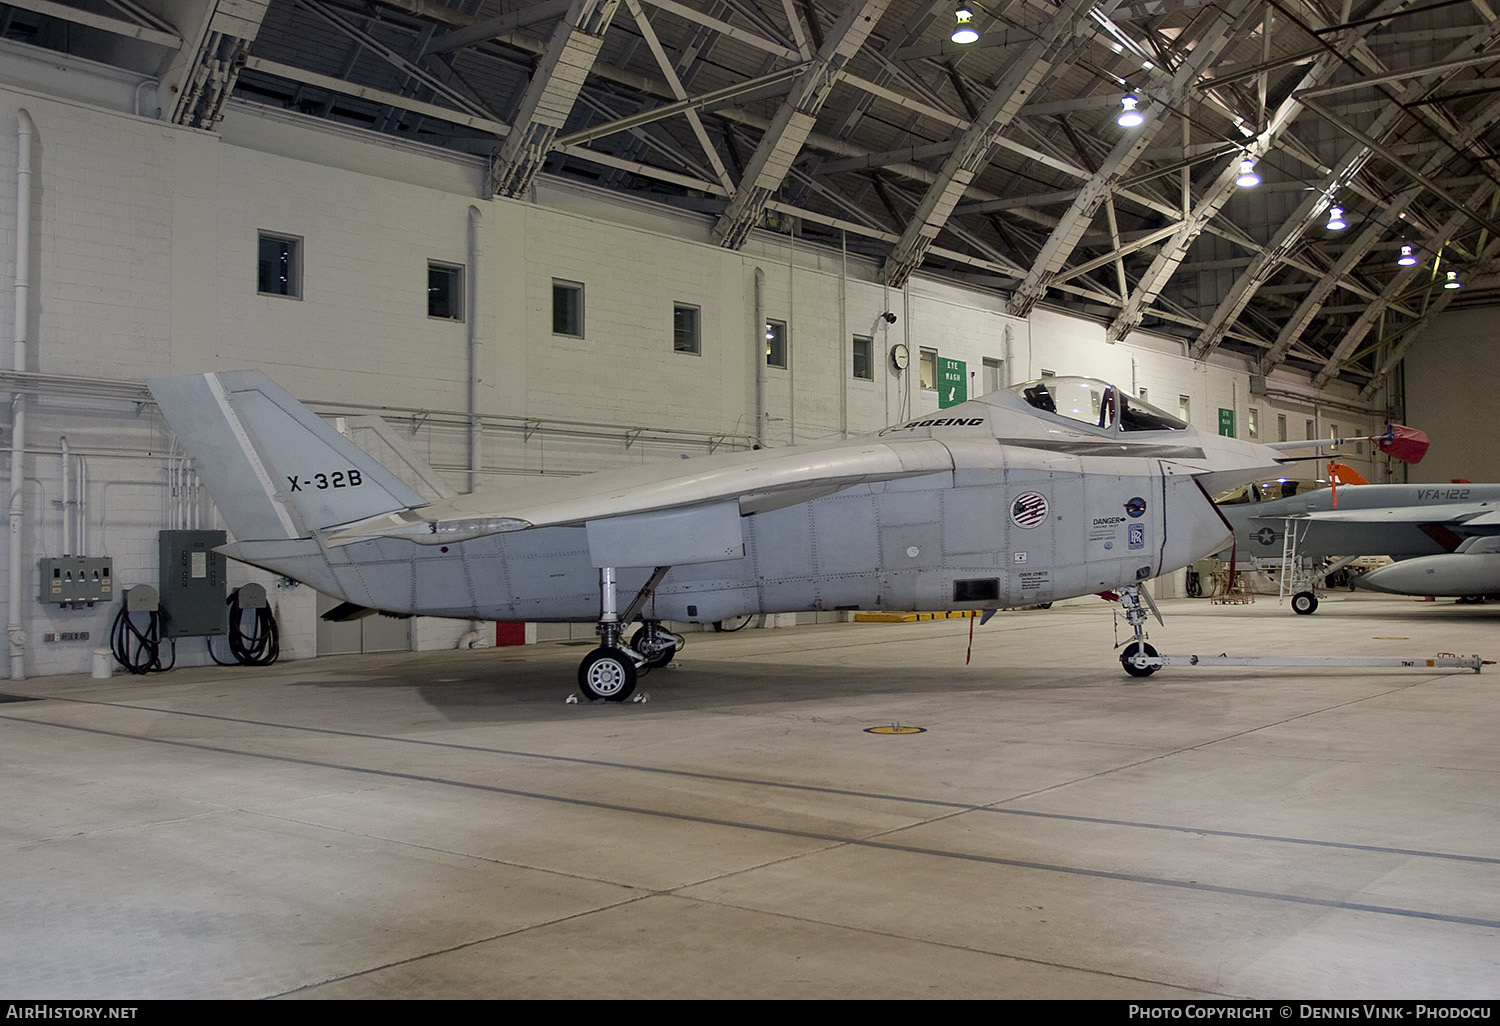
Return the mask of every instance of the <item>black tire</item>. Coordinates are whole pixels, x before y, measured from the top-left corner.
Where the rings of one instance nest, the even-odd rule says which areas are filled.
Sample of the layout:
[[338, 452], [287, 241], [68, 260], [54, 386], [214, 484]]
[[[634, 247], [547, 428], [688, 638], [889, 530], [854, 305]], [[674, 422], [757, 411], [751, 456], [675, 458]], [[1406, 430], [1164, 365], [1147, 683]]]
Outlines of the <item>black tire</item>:
[[1302, 615], [1309, 615], [1316, 611], [1319, 603], [1315, 594], [1309, 590], [1295, 594], [1292, 600], [1292, 607], [1295, 613]]
[[642, 647], [653, 637], [650, 628], [642, 627], [632, 636], [631, 647], [637, 652], [646, 657], [646, 668], [661, 668], [670, 664], [675, 657], [678, 650], [675, 640], [668, 648], [653, 654], [648, 647]]
[[637, 681], [637, 673], [634, 661], [630, 656], [617, 649], [602, 647], [591, 652], [580, 664], [578, 678], [580, 689], [589, 700], [624, 701], [634, 692]]
[[1128, 674], [1137, 677], [1147, 677], [1153, 674], [1159, 667], [1155, 666], [1139, 667], [1133, 663], [1132, 658], [1139, 652], [1148, 657], [1154, 657], [1158, 655], [1157, 651], [1149, 643], [1139, 642], [1131, 642], [1123, 649], [1120, 659], [1123, 667]]

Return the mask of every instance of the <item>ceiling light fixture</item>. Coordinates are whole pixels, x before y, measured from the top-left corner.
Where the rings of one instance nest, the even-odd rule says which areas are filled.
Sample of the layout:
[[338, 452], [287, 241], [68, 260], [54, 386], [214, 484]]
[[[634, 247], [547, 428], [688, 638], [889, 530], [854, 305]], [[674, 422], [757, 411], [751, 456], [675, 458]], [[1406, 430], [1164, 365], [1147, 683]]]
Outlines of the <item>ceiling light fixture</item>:
[[1255, 171], [1256, 161], [1247, 153], [1241, 159], [1239, 163], [1239, 173], [1235, 181], [1236, 186], [1247, 188], [1260, 184], [1261, 178]]
[[1396, 262], [1399, 266], [1413, 266], [1418, 263], [1418, 259], [1415, 254], [1413, 246], [1409, 244], [1402, 244]]
[[972, 11], [965, 7], [960, 7], [955, 11], [956, 26], [950, 37], [953, 42], [961, 44], [973, 43], [980, 37], [972, 24], [974, 15]]
[[1143, 113], [1136, 109], [1139, 103], [1139, 98], [1132, 94], [1126, 94], [1121, 99], [1122, 112], [1117, 116], [1117, 124], [1122, 127], [1131, 128], [1141, 125], [1145, 119]]
[[1450, 270], [1446, 272], [1446, 277], [1442, 288], [1451, 290], [1461, 288], [1462, 284], [1457, 270]]
[[1342, 208], [1338, 206], [1332, 206], [1330, 209], [1329, 219], [1326, 226], [1329, 231], [1341, 231], [1347, 227], [1347, 223], [1344, 218]]

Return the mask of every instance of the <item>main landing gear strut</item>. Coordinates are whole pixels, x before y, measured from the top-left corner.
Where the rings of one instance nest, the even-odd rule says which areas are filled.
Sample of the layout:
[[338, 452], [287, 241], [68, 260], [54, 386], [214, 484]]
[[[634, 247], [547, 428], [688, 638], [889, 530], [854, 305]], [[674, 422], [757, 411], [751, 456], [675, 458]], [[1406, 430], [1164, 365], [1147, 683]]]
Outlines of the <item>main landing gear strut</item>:
[[666, 666], [686, 641], [682, 636], [666, 630], [658, 620], [645, 619], [628, 644], [624, 640], [624, 628], [639, 616], [671, 567], [658, 567], [624, 613], [619, 613], [615, 567], [600, 569], [601, 617], [595, 629], [601, 640], [600, 647], [589, 653], [580, 664], [578, 675], [580, 690], [591, 700], [625, 701], [634, 692], [638, 677], [653, 668]]

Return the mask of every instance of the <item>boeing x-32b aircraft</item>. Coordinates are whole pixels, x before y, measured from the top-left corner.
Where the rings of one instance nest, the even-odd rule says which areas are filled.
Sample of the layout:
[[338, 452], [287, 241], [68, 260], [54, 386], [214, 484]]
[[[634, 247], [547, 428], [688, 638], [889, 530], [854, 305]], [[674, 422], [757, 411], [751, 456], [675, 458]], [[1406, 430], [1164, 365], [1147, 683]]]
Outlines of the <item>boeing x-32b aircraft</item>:
[[1021, 384], [866, 437], [778, 449], [740, 452], [569, 478], [520, 479], [492, 492], [428, 501], [261, 373], [242, 371], [153, 380], [149, 387], [236, 538], [223, 552], [360, 606], [389, 613], [536, 622], [595, 621], [602, 642], [579, 666], [579, 685], [588, 698], [622, 700], [634, 691], [638, 673], [669, 662], [684, 641], [663, 622], [709, 623], [748, 614], [818, 610], [993, 610], [1118, 589], [1137, 635], [1122, 657], [1156, 653], [1144, 644], [1140, 583], [1222, 549], [1230, 530], [1207, 493], [1270, 473], [1287, 458], [1267, 446], [1203, 433], [1101, 380], [1061, 376]]

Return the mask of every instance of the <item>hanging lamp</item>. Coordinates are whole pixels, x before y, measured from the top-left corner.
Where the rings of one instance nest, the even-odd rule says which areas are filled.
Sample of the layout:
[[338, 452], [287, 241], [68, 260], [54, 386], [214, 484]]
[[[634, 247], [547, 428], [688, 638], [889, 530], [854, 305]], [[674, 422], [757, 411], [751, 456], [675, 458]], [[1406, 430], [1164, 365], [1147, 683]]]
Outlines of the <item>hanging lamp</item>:
[[953, 42], [961, 44], [966, 44], [974, 42], [979, 38], [979, 34], [974, 28], [972, 23], [974, 15], [972, 11], [965, 7], [960, 7], [955, 11], [956, 26], [950, 37]]

